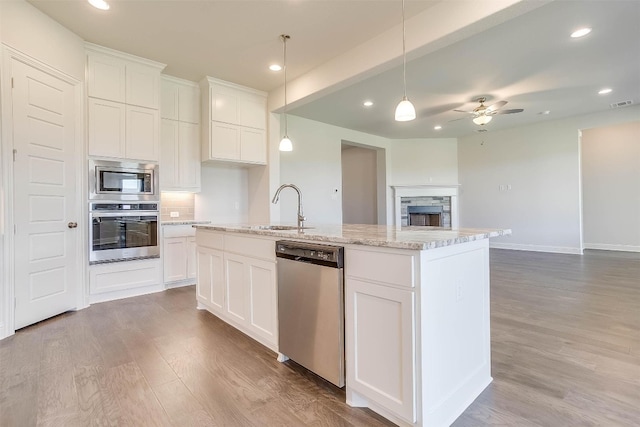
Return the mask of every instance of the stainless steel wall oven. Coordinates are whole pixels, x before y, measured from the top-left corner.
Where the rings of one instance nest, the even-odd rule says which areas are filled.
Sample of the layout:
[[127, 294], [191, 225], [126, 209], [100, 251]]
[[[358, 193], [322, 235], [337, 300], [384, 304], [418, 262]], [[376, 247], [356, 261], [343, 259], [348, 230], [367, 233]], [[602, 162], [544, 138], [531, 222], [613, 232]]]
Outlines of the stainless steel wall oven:
[[159, 218], [158, 203], [141, 202], [133, 203], [109, 202], [96, 202], [90, 204], [90, 254], [89, 258], [90, 264], [148, 258], [158, 258], [160, 253], [158, 236], [159, 224]]
[[90, 159], [89, 164], [89, 195], [91, 200], [144, 200], [155, 201], [159, 200], [158, 187], [158, 168], [156, 164], [111, 161]]

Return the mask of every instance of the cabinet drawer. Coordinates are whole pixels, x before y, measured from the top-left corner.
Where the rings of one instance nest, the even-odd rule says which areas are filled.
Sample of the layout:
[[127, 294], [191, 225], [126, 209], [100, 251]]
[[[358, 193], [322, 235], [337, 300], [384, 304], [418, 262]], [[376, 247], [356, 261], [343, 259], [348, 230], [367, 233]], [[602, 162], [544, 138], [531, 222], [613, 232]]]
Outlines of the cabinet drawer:
[[275, 260], [275, 240], [269, 239], [265, 239], [254, 237], [244, 237], [232, 235], [225, 235], [224, 247], [225, 252], [230, 252], [256, 258], [267, 260]]
[[201, 246], [209, 248], [223, 250], [224, 248], [224, 241], [223, 234], [216, 232], [212, 232], [202, 231], [196, 235], [196, 242], [197, 246]]
[[411, 253], [388, 252], [384, 251], [372, 251], [346, 248], [345, 253], [345, 274], [350, 277], [358, 278], [380, 283], [408, 287], [415, 287], [416, 254]]

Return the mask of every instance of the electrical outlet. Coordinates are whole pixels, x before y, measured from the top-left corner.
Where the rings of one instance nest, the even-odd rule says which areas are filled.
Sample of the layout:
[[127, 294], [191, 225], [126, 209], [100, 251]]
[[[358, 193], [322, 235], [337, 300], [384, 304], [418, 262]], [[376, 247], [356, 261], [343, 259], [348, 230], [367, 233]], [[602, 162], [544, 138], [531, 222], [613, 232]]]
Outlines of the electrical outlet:
[[503, 185], [499, 185], [499, 191], [503, 191], [505, 190], [505, 186]]
[[180, 215], [178, 211], [171, 211], [170, 213], [170, 217], [173, 218], [178, 218]]

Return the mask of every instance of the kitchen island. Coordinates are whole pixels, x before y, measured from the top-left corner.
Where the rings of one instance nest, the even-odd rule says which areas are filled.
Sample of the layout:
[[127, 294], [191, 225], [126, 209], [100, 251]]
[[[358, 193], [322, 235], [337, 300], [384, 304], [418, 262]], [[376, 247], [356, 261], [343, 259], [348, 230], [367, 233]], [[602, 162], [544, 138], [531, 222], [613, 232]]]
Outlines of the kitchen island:
[[277, 240], [309, 241], [344, 246], [346, 393], [348, 405], [368, 407], [399, 425], [416, 426], [446, 426], [451, 424], [491, 381], [489, 306], [489, 238], [509, 234], [511, 230], [475, 229], [445, 229], [434, 227], [402, 227], [375, 225], [312, 226], [302, 229], [292, 226], [244, 224], [234, 225], [196, 225], [198, 307], [209, 311], [278, 353], [277, 294], [275, 244]]

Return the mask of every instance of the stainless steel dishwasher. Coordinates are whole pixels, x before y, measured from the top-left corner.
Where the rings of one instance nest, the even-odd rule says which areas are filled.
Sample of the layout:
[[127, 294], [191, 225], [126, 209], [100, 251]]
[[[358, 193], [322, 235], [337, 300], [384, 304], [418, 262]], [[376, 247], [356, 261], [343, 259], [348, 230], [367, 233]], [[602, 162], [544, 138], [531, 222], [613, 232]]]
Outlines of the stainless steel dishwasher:
[[288, 241], [277, 241], [276, 248], [278, 284], [279, 353], [289, 358], [339, 387], [343, 387], [345, 383], [344, 330], [344, 308], [343, 247]]

